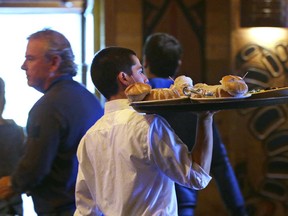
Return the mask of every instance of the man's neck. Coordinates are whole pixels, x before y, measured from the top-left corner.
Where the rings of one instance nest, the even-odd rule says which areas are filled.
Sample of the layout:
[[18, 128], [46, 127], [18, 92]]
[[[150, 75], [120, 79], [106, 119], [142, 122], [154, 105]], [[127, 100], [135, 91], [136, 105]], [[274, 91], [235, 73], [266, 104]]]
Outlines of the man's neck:
[[127, 97], [124, 92], [121, 92], [117, 94], [110, 97], [111, 98], [107, 101], [110, 101], [120, 99], [127, 99]]

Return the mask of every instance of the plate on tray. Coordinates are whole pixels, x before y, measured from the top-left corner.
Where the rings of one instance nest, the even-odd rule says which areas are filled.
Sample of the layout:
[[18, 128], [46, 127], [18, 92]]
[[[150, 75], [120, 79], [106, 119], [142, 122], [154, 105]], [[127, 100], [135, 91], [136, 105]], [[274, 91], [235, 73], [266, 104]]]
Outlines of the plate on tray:
[[251, 93], [253, 99], [254, 98], [260, 98], [275, 97], [284, 96], [288, 96], [288, 87], [280, 87], [278, 88], [277, 88], [269, 90], [261, 90], [258, 92]]
[[182, 96], [184, 97], [177, 98], [167, 99], [155, 100], [143, 101], [131, 102], [131, 105], [135, 105], [144, 104], [142, 105], [149, 104], [167, 104], [176, 103], [184, 101], [188, 101], [190, 100], [188, 96]]
[[204, 102], [217, 102], [224, 101], [237, 100], [247, 98], [251, 96], [251, 94], [246, 94], [246, 95], [239, 97], [212, 97], [196, 98], [189, 98], [193, 101]]

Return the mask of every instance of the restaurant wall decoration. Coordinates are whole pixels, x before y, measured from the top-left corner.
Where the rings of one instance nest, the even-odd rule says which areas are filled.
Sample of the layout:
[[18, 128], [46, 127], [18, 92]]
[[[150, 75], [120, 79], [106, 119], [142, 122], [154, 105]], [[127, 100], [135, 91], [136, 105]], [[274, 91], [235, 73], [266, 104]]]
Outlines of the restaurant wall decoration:
[[[287, 206], [288, 194], [288, 104], [278, 105], [246, 109], [234, 111], [229, 117], [238, 122], [229, 135], [233, 144], [231, 147], [231, 152], [237, 152], [234, 156], [235, 170], [249, 211], [249, 215], [254, 216], [284, 216], [288, 215], [288, 206]], [[245, 0], [233, 0], [231, 3], [231, 12], [234, 16], [232, 20], [231, 41], [232, 46], [231, 59], [234, 73], [241, 75], [246, 74], [245, 80], [249, 87], [249, 90], [262, 89], [268, 89], [288, 86], [288, 32], [285, 27], [287, 22], [287, 10], [284, 10], [288, 5], [286, 0], [275, 0], [269, 1], [257, 0], [253, 1]], [[232, 137], [239, 137], [244, 137], [238, 141]], [[248, 7], [252, 3], [255, 7]]]
[[[247, 157], [237, 164], [235, 168], [246, 200], [249, 211], [252, 215], [282, 216], [287, 215], [288, 185], [288, 116], [288, 105], [279, 105], [241, 110], [238, 112], [239, 118], [243, 119], [241, 123], [246, 130], [246, 137], [244, 146], [241, 153], [247, 154]], [[243, 43], [238, 50], [235, 56], [235, 71], [239, 74], [244, 74], [248, 72], [245, 78], [250, 90], [255, 89], [265, 89], [283, 87], [288, 86], [288, 45], [287, 41], [280, 39], [271, 45], [248, 41], [242, 38]]]

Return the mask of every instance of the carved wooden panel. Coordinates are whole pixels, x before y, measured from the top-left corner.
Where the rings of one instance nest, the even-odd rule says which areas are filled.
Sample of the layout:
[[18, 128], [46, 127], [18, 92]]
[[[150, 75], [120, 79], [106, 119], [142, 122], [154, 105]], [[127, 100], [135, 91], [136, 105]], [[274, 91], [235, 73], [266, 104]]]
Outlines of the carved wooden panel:
[[182, 74], [192, 77], [194, 82], [202, 82], [206, 80], [204, 58], [205, 60], [205, 0], [163, 0], [159, 1], [147, 0], [142, 0], [143, 23], [142, 21], [143, 43], [149, 34], [157, 32], [166, 32], [176, 37], [181, 43], [184, 49], [183, 62], [179, 75]]

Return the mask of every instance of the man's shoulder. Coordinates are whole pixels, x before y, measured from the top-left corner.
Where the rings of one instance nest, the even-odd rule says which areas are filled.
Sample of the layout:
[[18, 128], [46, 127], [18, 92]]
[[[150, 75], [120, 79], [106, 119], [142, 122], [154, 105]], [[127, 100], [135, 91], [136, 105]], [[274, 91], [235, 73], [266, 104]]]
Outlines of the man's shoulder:
[[67, 80], [57, 83], [48, 90], [43, 96], [43, 100], [49, 100], [51, 97], [53, 100], [57, 100], [68, 99], [71, 97], [72, 97], [76, 99], [78, 97], [94, 97], [93, 93], [88, 90], [85, 86], [78, 82], [73, 80]]

